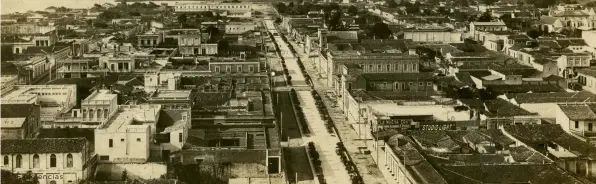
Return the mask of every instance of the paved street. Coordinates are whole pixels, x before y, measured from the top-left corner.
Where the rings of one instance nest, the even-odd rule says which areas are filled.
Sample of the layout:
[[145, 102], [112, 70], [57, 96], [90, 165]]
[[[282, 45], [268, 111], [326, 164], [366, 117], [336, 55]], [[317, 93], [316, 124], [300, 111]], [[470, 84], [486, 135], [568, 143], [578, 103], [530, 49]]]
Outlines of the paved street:
[[[306, 154], [305, 143], [303, 139], [302, 131], [300, 129], [291, 101], [290, 92], [279, 92], [274, 94], [278, 105], [278, 110], [276, 111], [278, 119], [281, 119], [280, 126], [282, 130], [282, 140], [287, 140], [289, 137], [288, 146], [284, 152], [286, 160], [286, 177], [293, 181], [298, 172], [298, 184], [310, 184], [314, 183], [314, 178], [312, 169], [310, 165], [310, 162]], [[280, 114], [284, 117], [279, 118]]]
[[[339, 132], [341, 139], [357, 167], [365, 183], [369, 184], [389, 184], [398, 183], [392, 179], [390, 175], [384, 175], [377, 166], [372, 157], [377, 155], [366, 155], [361, 153], [359, 149], [361, 147], [366, 147], [363, 141], [358, 140], [358, 136], [355, 131], [351, 126], [349, 122], [346, 122], [341, 111], [340, 107], [335, 107], [335, 103], [336, 99], [332, 99], [324, 94], [328, 91], [333, 89], [326, 86], [323, 80], [317, 79], [313, 79], [313, 83], [315, 90], [317, 90], [321, 96]], [[307, 72], [311, 76], [317, 76], [312, 63], [307, 62], [303, 62]], [[297, 50], [301, 50], [294, 42], [289, 42], [297, 51], [302, 61], [308, 61], [308, 56], [304, 53]]]
[[314, 142], [317, 152], [319, 153], [325, 180], [328, 181], [334, 181], [332, 183], [350, 183], [350, 177], [344, 165], [341, 161], [341, 158], [335, 152], [335, 147], [340, 140], [334, 135], [327, 132], [325, 124], [317, 107], [314, 99], [310, 91], [299, 91], [297, 92], [301, 107], [304, 113], [305, 119], [312, 131], [308, 140]]

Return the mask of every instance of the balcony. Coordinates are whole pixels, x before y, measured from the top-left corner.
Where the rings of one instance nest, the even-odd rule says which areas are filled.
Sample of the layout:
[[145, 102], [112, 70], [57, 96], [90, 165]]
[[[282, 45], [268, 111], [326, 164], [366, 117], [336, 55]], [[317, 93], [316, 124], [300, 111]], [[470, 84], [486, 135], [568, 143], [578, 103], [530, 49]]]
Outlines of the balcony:
[[68, 68], [62, 67], [57, 70], [58, 73], [105, 73], [109, 71], [108, 69], [91, 69], [73, 68]]
[[578, 130], [570, 130], [570, 132], [576, 135], [583, 137], [596, 137], [596, 131], [592, 131]]

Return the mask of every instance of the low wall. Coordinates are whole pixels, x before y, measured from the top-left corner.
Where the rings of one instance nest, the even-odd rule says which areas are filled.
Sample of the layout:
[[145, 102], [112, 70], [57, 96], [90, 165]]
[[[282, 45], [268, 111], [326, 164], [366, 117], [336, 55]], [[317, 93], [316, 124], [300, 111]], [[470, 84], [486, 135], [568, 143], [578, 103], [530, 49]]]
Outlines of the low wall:
[[165, 164], [155, 163], [145, 163], [141, 164], [98, 164], [95, 175], [96, 180], [120, 180], [122, 176], [123, 171], [126, 170], [128, 179], [132, 179], [145, 179], [143, 180], [152, 179], [159, 179], [163, 175], [167, 174], [167, 167]]

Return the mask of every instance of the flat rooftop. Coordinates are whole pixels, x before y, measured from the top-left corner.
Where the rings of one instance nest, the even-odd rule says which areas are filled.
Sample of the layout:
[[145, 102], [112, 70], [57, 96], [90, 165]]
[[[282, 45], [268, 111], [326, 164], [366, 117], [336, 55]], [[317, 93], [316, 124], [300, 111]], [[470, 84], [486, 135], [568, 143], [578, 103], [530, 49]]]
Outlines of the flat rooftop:
[[161, 105], [121, 105], [118, 112], [105, 124], [101, 130], [108, 132], [124, 132], [122, 131], [131, 132], [141, 132], [146, 131], [148, 125], [142, 123], [145, 122], [156, 122], [161, 109]]
[[191, 90], [163, 90], [156, 92], [153, 98], [189, 98], [191, 94]]
[[111, 100], [115, 98], [117, 98], [117, 94], [111, 94], [109, 90], [100, 90], [95, 92], [85, 99], [85, 101], [89, 101], [104, 100]]
[[469, 120], [470, 118], [469, 112], [467, 111], [456, 112], [453, 106], [435, 105], [430, 105], [408, 106], [400, 105], [393, 103], [383, 103], [379, 104], [368, 104], [374, 114], [382, 116], [433, 116], [436, 120], [449, 121]]

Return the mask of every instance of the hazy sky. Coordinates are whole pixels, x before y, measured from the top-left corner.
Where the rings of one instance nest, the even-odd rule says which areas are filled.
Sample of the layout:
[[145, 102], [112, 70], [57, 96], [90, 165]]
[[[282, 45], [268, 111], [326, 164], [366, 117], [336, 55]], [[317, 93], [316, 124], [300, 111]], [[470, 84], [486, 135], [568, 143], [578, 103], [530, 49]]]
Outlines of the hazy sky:
[[23, 13], [29, 10], [42, 10], [50, 6], [55, 6], [57, 7], [64, 6], [68, 8], [88, 8], [92, 6], [97, 3], [98, 4], [102, 4], [107, 2], [112, 3], [116, 2], [113, 0], [0, 0], [1, 4], [1, 13], [4, 14], [10, 13], [19, 12]]

